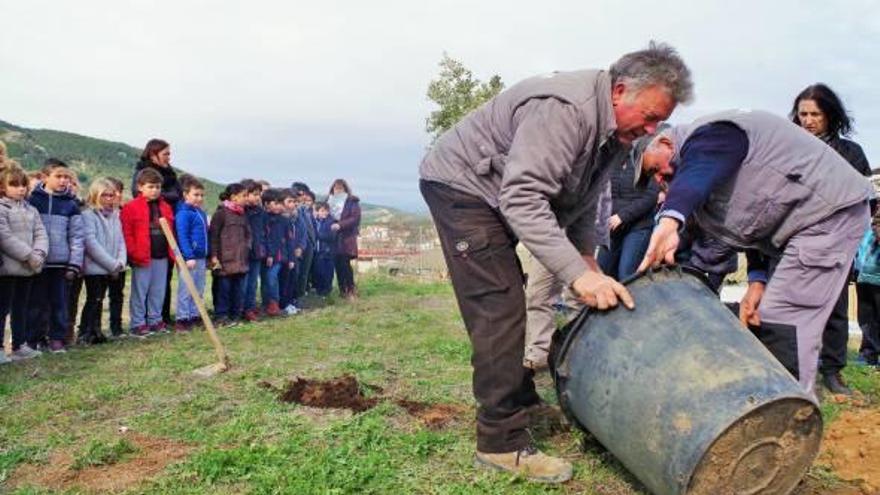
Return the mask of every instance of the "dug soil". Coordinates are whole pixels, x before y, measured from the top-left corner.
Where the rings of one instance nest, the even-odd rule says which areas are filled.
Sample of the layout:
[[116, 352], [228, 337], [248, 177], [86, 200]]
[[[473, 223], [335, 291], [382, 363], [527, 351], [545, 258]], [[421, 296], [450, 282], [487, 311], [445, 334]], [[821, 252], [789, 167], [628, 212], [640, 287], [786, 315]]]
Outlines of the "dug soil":
[[456, 404], [431, 404], [403, 399], [399, 399], [394, 402], [406, 411], [410, 415], [420, 420], [427, 428], [436, 430], [441, 429], [460, 419], [467, 411], [466, 407]]
[[124, 436], [138, 449], [132, 456], [114, 464], [97, 466], [89, 466], [78, 470], [73, 468], [74, 458], [69, 452], [57, 452], [50, 455], [46, 464], [25, 464], [16, 469], [8, 481], [8, 488], [35, 487], [56, 491], [76, 490], [91, 493], [114, 493], [126, 491], [160, 474], [168, 465], [184, 459], [191, 447], [173, 441], [131, 433]]
[[375, 406], [378, 402], [378, 398], [366, 398], [362, 392], [360, 385], [354, 376], [348, 375], [343, 376], [324, 381], [306, 379], [298, 377], [294, 380], [289, 381], [281, 391], [279, 398], [282, 402], [292, 402], [311, 407], [322, 408], [336, 408], [349, 409], [355, 412], [365, 411]]
[[858, 483], [863, 493], [870, 494], [880, 494], [880, 422], [880, 409], [852, 409], [843, 412], [827, 429], [818, 462], [831, 467], [836, 475], [842, 479]]

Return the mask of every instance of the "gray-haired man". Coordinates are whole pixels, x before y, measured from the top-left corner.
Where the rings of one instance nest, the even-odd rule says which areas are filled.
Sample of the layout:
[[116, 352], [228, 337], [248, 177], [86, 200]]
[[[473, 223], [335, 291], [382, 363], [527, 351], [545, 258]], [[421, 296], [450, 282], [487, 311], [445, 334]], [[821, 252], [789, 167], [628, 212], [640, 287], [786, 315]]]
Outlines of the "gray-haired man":
[[420, 166], [420, 187], [436, 224], [458, 303], [473, 346], [473, 391], [479, 406], [477, 422], [477, 460], [480, 465], [520, 473], [535, 481], [562, 482], [572, 476], [569, 462], [542, 454], [529, 443], [527, 407], [538, 402], [531, 371], [523, 367], [525, 308], [522, 273], [514, 247], [520, 240], [543, 266], [576, 292], [584, 303], [604, 310], [622, 301], [631, 308], [634, 302], [624, 287], [599, 271], [593, 258], [596, 201], [606, 184], [608, 167], [624, 158], [627, 146], [637, 137], [654, 131], [658, 123], [668, 118], [678, 102], [690, 100], [692, 88], [689, 71], [671, 47], [653, 44], [648, 49], [623, 56], [609, 71], [593, 70], [554, 73], [521, 81], [470, 114], [440, 138]]
[[[741, 321], [753, 327], [757, 335], [808, 392], [813, 392], [823, 329], [847, 277], [857, 246], [868, 225], [868, 199], [872, 189], [866, 180], [824, 142], [784, 118], [761, 111], [729, 111], [705, 117], [656, 137], [651, 146], [665, 151], [666, 159], [647, 164], [641, 171], [645, 174], [675, 175], [640, 271], [664, 261], [671, 263], [678, 244], [678, 228], [691, 215], [701, 229], [722, 242], [749, 255], [749, 287], [741, 305]], [[765, 266], [755, 266], [762, 261], [760, 253], [779, 260], [768, 282]]]

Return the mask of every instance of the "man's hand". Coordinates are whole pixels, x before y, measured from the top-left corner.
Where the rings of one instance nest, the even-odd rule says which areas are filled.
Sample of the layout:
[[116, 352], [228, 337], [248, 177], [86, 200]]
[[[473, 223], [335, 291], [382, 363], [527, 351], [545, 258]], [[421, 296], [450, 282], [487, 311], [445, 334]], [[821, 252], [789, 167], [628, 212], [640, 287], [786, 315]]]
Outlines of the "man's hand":
[[619, 216], [619, 215], [615, 214], [608, 218], [608, 224], [609, 230], [613, 232], [614, 231], [621, 226], [623, 222]]
[[266, 260], [265, 265], [266, 263], [266, 267], [272, 267], [274, 263], [274, 258], [272, 257], [267, 257]]
[[625, 306], [629, 309], [634, 309], [634, 303], [631, 295], [624, 286], [610, 277], [601, 273], [592, 271], [588, 271], [573, 282], [571, 287], [578, 299], [588, 306], [603, 310], [609, 309], [617, 306], [618, 301], [622, 301]]
[[335, 232], [339, 231], [341, 227], [340, 226], [338, 223], [333, 223], [331, 226], [331, 231]]
[[77, 270], [73, 269], [67, 269], [64, 276], [66, 280], [71, 281], [75, 280], [78, 276], [79, 274]]
[[675, 253], [679, 244], [679, 239], [678, 230], [679, 224], [677, 220], [667, 217], [663, 217], [654, 229], [644, 258], [637, 271], [642, 273], [649, 268], [658, 266], [662, 263], [673, 264], [675, 260]]
[[748, 286], [746, 293], [740, 303], [739, 313], [739, 317], [742, 324], [747, 327], [750, 325], [759, 326], [761, 322], [758, 308], [765, 290], [765, 284], [762, 282], [751, 282]]
[[186, 260], [185, 265], [186, 263], [187, 268], [191, 270], [195, 269], [196, 265], [196, 260], [194, 259], [190, 259], [192, 260]]
[[295, 262], [289, 262], [288, 265], [288, 270], [293, 270], [295, 267]]

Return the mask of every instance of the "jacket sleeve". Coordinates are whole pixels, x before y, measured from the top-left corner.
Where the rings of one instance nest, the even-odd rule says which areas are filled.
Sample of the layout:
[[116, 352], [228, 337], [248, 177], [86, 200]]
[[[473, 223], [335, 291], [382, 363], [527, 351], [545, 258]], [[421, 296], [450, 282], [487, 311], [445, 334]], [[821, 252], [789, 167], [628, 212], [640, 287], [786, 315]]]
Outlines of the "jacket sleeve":
[[349, 214], [344, 216], [339, 221], [340, 229], [340, 233], [348, 235], [354, 233], [359, 226], [361, 221], [361, 209], [359, 201], [350, 201], [351, 207]]
[[120, 214], [120, 220], [122, 228], [124, 242], [127, 254], [133, 249], [136, 244], [134, 230], [134, 226], [132, 225], [131, 210], [130, 202], [122, 208]]
[[[549, 198], [556, 196], [563, 187], [562, 180], [571, 173], [573, 163], [585, 145], [586, 130], [580, 121], [574, 107], [554, 99], [534, 99], [521, 107], [515, 114], [516, 128], [503, 176], [499, 196], [499, 209], [518, 238], [542, 265], [566, 284], [570, 284], [589, 269], [578, 250], [568, 239], [551, 208]], [[583, 220], [593, 230], [595, 220], [595, 204], [591, 214]], [[588, 252], [592, 246], [584, 246]]]
[[192, 231], [194, 222], [192, 222], [192, 214], [183, 210], [179, 210], [175, 218], [175, 222], [178, 244], [184, 260], [190, 260], [195, 258], [192, 249]]
[[600, 201], [610, 197], [610, 176], [609, 169], [607, 168], [598, 176], [595, 193], [590, 193], [586, 200], [587, 204], [584, 213], [573, 222], [566, 230], [568, 239], [581, 255], [595, 256], [595, 251], [598, 246], [609, 242], [609, 230], [607, 224], [609, 209], [604, 208], [604, 214], [600, 216]]
[[630, 200], [620, 205], [615, 205], [615, 214], [617, 214], [625, 225], [639, 220], [650, 214], [656, 208], [659, 191], [659, 185], [653, 180], [649, 180], [648, 185], [645, 189], [634, 193]]
[[85, 249], [91, 259], [92, 259], [105, 270], [112, 273], [116, 267], [117, 259], [97, 239], [97, 229], [99, 221], [94, 213], [87, 212], [81, 216], [83, 221], [85, 238], [84, 239]]
[[268, 257], [267, 237], [265, 232], [266, 220], [266, 214], [262, 212], [257, 215], [253, 224], [251, 224], [251, 242], [253, 243], [255, 255], [258, 259], [263, 260]]
[[120, 240], [116, 247], [116, 256], [115, 256], [117, 263], [121, 263], [123, 266], [123, 270], [124, 272], [124, 267], [127, 263], [127, 251], [126, 244], [124, 240], [124, 236], [122, 228], [121, 220], [118, 216], [114, 220], [112, 227], [117, 230], [118, 235]]
[[38, 254], [41, 260], [45, 262], [49, 248], [49, 240], [48, 233], [37, 210], [31, 206], [29, 206], [29, 213], [33, 218], [33, 231], [34, 239], [33, 252]]
[[224, 215], [221, 209], [218, 209], [212, 216], [209, 229], [210, 245], [210, 252], [209, 256], [212, 258], [220, 258], [221, 239], [220, 235], [224, 224]]
[[[5, 253], [12, 258], [25, 263], [33, 249], [26, 243], [13, 235], [12, 230], [9, 224], [9, 214], [12, 213], [8, 210], [0, 214], [0, 249]], [[42, 221], [38, 220], [41, 225]]]
[[85, 247], [85, 240], [83, 218], [78, 206], [75, 212], [69, 219], [68, 230], [68, 239], [70, 250], [69, 266], [78, 271], [82, 269], [84, 259]]

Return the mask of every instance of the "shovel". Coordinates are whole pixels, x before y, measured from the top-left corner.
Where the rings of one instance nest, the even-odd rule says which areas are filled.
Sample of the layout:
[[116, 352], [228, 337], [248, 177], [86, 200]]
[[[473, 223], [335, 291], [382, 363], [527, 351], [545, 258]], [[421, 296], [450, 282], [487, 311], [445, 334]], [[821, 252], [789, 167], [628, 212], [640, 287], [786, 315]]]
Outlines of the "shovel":
[[167, 241], [173, 250], [177, 267], [189, 293], [194, 301], [217, 354], [218, 362], [196, 369], [193, 373], [201, 377], [207, 378], [227, 371], [230, 366], [229, 360], [224, 347], [217, 334], [211, 319], [208, 314], [203, 300], [197, 289], [177, 243], [174, 234], [165, 218], [160, 218], [159, 222]]

